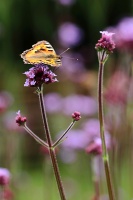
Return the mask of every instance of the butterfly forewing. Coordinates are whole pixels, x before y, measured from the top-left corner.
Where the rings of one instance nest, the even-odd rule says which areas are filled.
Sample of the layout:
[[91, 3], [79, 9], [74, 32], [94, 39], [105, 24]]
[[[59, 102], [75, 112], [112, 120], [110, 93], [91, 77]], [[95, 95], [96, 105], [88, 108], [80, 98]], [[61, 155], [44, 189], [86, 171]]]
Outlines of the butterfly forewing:
[[23, 52], [21, 55], [21, 56], [26, 64], [36, 64], [43, 63], [54, 67], [58, 67], [61, 66], [62, 62], [61, 64], [61, 57], [58, 55], [56, 53], [50, 43], [46, 41], [41, 41], [39, 42], [35, 43], [37, 44], [32, 45], [32, 48]]

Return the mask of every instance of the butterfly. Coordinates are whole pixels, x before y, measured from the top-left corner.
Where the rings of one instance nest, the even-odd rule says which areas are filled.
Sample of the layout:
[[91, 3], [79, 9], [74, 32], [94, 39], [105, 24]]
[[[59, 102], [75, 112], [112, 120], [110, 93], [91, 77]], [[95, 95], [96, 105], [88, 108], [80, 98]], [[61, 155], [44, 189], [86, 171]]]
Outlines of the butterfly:
[[25, 51], [20, 55], [23, 60], [25, 64], [41, 64], [41, 63], [52, 66], [53, 67], [58, 67], [62, 65], [61, 58], [61, 56], [56, 54], [56, 53], [51, 44], [48, 42], [44, 40], [42, 41], [40, 41], [33, 45], [32, 44], [32, 48]]

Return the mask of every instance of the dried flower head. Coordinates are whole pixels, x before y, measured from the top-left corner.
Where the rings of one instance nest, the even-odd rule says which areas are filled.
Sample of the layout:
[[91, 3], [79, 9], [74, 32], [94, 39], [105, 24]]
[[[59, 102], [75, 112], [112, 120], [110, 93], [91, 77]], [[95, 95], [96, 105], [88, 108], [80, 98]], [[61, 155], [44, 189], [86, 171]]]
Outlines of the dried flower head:
[[16, 119], [15, 117], [16, 122], [18, 125], [19, 126], [24, 126], [25, 122], [26, 124], [27, 118], [26, 117], [22, 117], [20, 113], [20, 109], [16, 114], [17, 114]]
[[47, 84], [52, 83], [57, 81], [58, 80], [54, 77], [57, 76], [50, 70], [49, 69], [46, 65], [42, 64], [37, 64], [39, 65], [35, 65], [35, 67], [30, 68], [29, 71], [25, 72], [24, 74], [25, 74], [27, 78], [25, 83], [24, 86], [29, 87], [38, 87], [42, 85], [43, 83]]

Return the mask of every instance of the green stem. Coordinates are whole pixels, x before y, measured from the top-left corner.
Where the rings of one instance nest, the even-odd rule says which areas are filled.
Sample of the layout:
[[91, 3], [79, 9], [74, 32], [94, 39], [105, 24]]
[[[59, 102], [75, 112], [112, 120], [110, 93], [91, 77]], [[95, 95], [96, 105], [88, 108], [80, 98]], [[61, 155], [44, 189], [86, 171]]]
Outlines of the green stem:
[[[115, 198], [112, 182], [110, 170], [109, 165], [108, 154], [105, 140], [104, 125], [104, 121], [103, 104], [103, 76], [104, 68], [105, 60], [104, 62], [102, 58], [100, 63], [99, 61], [99, 68], [98, 85], [98, 99], [99, 113], [100, 129], [100, 134], [102, 142], [102, 154], [104, 165], [106, 178], [108, 190], [110, 200], [115, 200]], [[103, 59], [105, 55], [104, 54], [107, 52], [103, 52], [103, 58], [102, 56]]]
[[55, 151], [53, 147], [51, 146], [53, 146], [51, 136], [49, 129], [46, 113], [43, 97], [43, 89], [42, 87], [38, 89], [41, 91], [38, 93], [39, 97], [40, 106], [41, 110], [42, 118], [45, 132], [47, 141], [49, 147], [49, 151], [51, 160], [52, 163], [55, 176], [58, 188], [61, 200], [66, 200], [66, 199], [63, 186], [61, 179], [60, 173], [59, 170], [57, 161]]

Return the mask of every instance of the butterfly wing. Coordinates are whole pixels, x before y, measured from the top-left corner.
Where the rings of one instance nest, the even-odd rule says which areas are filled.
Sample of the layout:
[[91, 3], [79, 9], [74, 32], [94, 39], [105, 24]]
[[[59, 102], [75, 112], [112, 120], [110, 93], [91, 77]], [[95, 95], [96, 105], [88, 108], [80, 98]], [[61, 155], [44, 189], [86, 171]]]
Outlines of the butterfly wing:
[[23, 52], [21, 55], [21, 59], [22, 57], [24, 61], [24, 63], [29, 64], [36, 64], [43, 63], [48, 65], [57, 67], [61, 66], [61, 57], [56, 54], [53, 48], [49, 42], [45, 41], [40, 41], [36, 43], [37, 44], [32, 45], [32, 48]]

